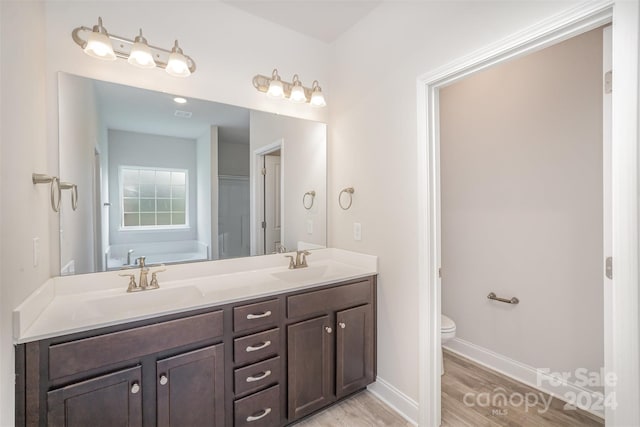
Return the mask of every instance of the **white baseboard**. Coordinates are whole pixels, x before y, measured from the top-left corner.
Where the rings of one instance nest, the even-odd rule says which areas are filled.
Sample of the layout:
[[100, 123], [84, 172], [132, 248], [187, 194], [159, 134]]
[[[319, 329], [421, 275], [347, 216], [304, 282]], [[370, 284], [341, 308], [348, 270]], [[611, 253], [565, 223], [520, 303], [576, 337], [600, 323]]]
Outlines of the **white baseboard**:
[[[541, 373], [535, 368], [459, 338], [455, 338], [443, 344], [444, 348], [509, 377], [568, 403], [567, 396], [578, 396], [584, 393], [590, 394], [590, 402], [599, 402], [602, 398], [598, 393], [549, 374]], [[604, 418], [604, 412], [596, 410], [592, 410], [589, 406], [580, 405], [582, 399], [578, 399], [576, 406], [599, 417]], [[539, 381], [540, 377], [544, 381]]]
[[367, 389], [378, 398], [392, 408], [413, 425], [418, 426], [419, 409], [418, 402], [417, 402], [406, 395], [386, 381], [378, 376], [375, 382], [369, 385]]

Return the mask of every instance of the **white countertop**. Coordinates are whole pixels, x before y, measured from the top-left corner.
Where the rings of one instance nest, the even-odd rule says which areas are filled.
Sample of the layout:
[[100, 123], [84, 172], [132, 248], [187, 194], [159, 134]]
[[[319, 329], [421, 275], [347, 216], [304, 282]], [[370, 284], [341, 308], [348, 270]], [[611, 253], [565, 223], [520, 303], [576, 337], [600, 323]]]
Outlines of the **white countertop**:
[[[167, 266], [167, 271], [158, 274], [160, 289], [126, 293], [128, 278], [119, 276], [122, 271], [50, 278], [13, 311], [14, 342], [18, 344], [83, 331], [157, 317], [180, 312], [319, 286], [334, 282], [359, 278], [377, 274], [377, 257], [338, 249], [329, 248], [314, 250], [308, 258], [309, 267], [295, 270], [288, 270], [288, 260], [281, 254]], [[139, 269], [128, 272], [139, 274]]]

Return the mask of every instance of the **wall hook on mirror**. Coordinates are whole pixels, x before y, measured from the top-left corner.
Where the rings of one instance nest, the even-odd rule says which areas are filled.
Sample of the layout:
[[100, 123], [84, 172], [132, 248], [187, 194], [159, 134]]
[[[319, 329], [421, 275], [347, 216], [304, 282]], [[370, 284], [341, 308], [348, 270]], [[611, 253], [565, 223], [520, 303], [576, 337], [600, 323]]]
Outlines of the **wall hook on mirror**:
[[51, 206], [54, 212], [59, 212], [61, 200], [61, 191], [59, 177], [51, 176], [43, 174], [33, 173], [32, 176], [32, 181], [34, 185], [39, 184], [50, 184], [50, 198]]
[[63, 190], [71, 190], [71, 203], [73, 211], [77, 210], [78, 202], [78, 192], [77, 185], [69, 182], [60, 182], [59, 185], [62, 191]]
[[[345, 188], [339, 193], [338, 200], [340, 206], [343, 210], [347, 210], [351, 208], [352, 202], [352, 196], [354, 192], [354, 188], [352, 187], [348, 187], [346, 188]], [[348, 204], [345, 206], [342, 201], [342, 197], [343, 193], [345, 193], [349, 196]]]
[[[304, 192], [303, 199], [303, 205], [306, 210], [310, 210], [313, 206], [316, 193], [314, 190], [312, 190], [305, 193]], [[311, 200], [308, 204], [307, 200]]]

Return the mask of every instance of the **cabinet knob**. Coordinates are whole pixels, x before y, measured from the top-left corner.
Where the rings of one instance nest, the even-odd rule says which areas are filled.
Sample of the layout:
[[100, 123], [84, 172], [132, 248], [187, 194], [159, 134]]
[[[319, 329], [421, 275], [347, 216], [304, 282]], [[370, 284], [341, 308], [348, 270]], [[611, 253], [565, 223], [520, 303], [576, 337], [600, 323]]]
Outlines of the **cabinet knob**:
[[133, 382], [132, 386], [131, 387], [131, 393], [133, 394], [137, 394], [140, 390], [140, 384], [139, 386], [138, 382]]
[[327, 326], [325, 326], [325, 329], [327, 333], [331, 334], [332, 332], [332, 328]]
[[166, 385], [168, 382], [168, 377], [164, 374], [162, 374], [159, 381], [161, 385]]
[[343, 322], [339, 322], [339, 324], [340, 328], [344, 329], [346, 326], [347, 325]]

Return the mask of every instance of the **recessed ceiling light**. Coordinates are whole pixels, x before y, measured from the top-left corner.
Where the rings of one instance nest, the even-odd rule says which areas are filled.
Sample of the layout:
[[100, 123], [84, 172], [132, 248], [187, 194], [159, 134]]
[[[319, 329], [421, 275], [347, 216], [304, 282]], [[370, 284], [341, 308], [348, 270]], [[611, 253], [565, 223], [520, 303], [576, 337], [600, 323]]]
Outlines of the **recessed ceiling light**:
[[179, 104], [183, 104], [187, 103], [187, 100], [185, 98], [181, 97], [176, 97], [172, 100], [177, 103]]

